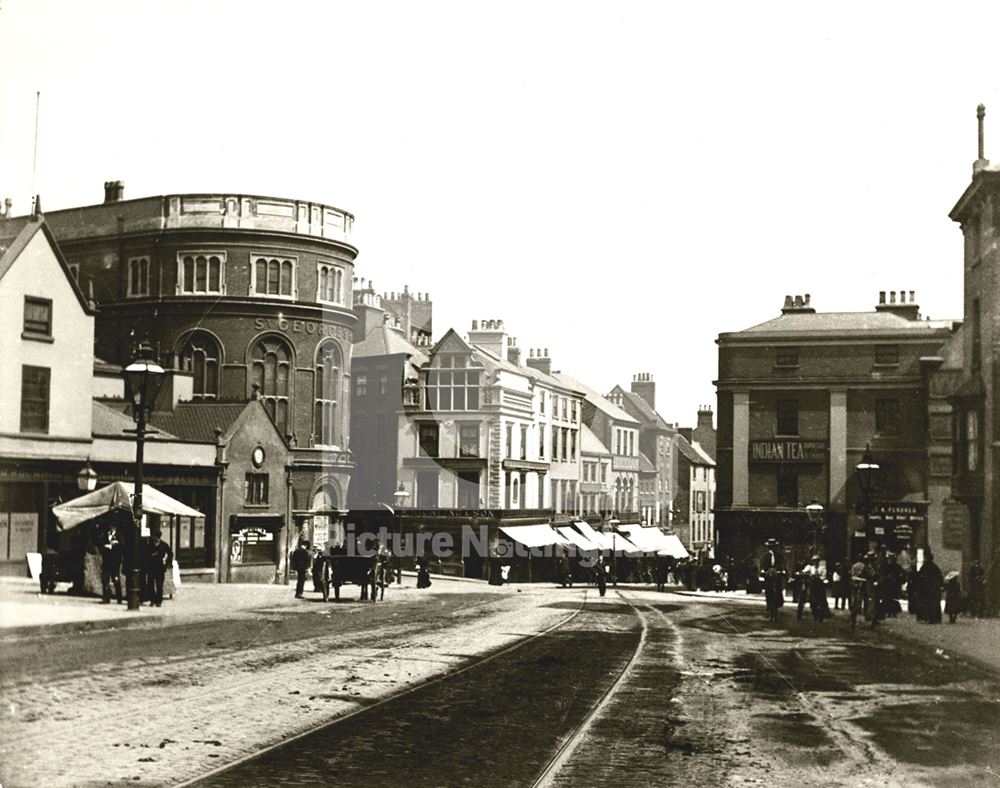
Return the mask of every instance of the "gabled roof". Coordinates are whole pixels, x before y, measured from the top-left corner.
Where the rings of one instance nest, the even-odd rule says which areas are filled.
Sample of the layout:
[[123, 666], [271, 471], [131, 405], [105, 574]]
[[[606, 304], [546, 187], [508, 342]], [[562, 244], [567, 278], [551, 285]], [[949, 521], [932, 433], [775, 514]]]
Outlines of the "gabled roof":
[[640, 414], [640, 421], [644, 422], [648, 425], [666, 431], [671, 431], [672, 429], [652, 407], [640, 396], [630, 391], [626, 391], [620, 386], [616, 385], [611, 392], [621, 394], [623, 400], [624, 400]]
[[456, 352], [460, 351], [474, 353], [475, 349], [465, 341], [460, 334], [453, 329], [449, 329], [442, 337], [426, 354], [432, 359], [439, 352]]
[[575, 389], [583, 393], [585, 399], [596, 408], [615, 420], [638, 425], [639, 421], [634, 418], [606, 398], [570, 376], [560, 372], [553, 372], [552, 376], [568, 387]]
[[640, 452], [639, 455], [639, 473], [656, 473], [657, 471], [656, 467], [644, 453]]
[[428, 360], [426, 354], [411, 344], [397, 331], [384, 324], [372, 329], [362, 341], [354, 344], [352, 352], [352, 359], [402, 354], [415, 359], [416, 363], [424, 363]]
[[[771, 333], [790, 334], [794, 333], [815, 334], [829, 333], [836, 334], [853, 331], [860, 332], [883, 332], [895, 334], [902, 333], [922, 334], [943, 329], [950, 329], [955, 321], [947, 320], [912, 320], [888, 311], [861, 312], [788, 313], [733, 334], [739, 335]], [[734, 336], [731, 334], [724, 334], [721, 336]]]
[[[49, 246], [62, 270], [82, 309], [87, 314], [94, 314], [96, 310], [89, 304], [78, 283], [71, 273], [68, 265], [55, 239], [43, 218], [29, 218], [13, 238], [0, 239], [0, 280], [1, 280], [38, 232], [43, 233]], [[4, 225], [0, 224], [0, 231], [4, 230]]]
[[603, 443], [597, 435], [585, 424], [581, 425], [580, 449], [581, 453], [592, 454], [597, 454], [611, 456], [611, 452]]
[[678, 434], [676, 440], [676, 444], [680, 453], [691, 463], [701, 466], [715, 467], [716, 463], [711, 458], [701, 447], [697, 442], [690, 442], [682, 435]]

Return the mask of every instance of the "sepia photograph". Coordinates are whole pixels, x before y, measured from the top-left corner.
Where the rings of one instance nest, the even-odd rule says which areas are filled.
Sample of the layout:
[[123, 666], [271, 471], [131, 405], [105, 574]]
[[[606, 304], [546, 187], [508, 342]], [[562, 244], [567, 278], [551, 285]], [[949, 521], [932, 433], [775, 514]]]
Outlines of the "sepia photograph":
[[270, 788], [277, 786], [528, 788], [1000, 786], [1000, 183], [1000, 5], [982, 0], [954, 3], [652, 2], [320, 0], [0, 0], [0, 788]]

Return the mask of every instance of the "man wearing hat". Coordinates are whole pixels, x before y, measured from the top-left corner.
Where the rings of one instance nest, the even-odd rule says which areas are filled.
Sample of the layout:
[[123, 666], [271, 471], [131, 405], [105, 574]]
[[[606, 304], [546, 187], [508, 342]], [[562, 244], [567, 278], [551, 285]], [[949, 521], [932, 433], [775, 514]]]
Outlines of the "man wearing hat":
[[761, 562], [765, 598], [770, 620], [777, 621], [777, 609], [784, 604], [782, 581], [782, 576], [784, 569], [784, 559], [778, 547], [777, 539], [772, 538], [765, 541], [765, 550]]
[[297, 576], [295, 598], [302, 598], [307, 574], [311, 564], [311, 558], [309, 548], [311, 543], [307, 540], [302, 540], [291, 556], [291, 569], [296, 572]]

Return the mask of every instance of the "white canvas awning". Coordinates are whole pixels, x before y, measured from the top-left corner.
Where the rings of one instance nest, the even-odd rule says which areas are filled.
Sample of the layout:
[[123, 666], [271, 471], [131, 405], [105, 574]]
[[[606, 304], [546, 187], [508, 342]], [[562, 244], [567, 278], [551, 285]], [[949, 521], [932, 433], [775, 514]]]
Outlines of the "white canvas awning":
[[620, 526], [621, 529], [627, 532], [629, 540], [633, 542], [642, 552], [655, 553], [666, 547], [665, 535], [658, 528], [652, 527], [643, 527], [637, 524]]
[[[134, 487], [132, 483], [118, 481], [68, 502], [51, 507], [61, 530], [68, 530], [113, 510], [131, 511]], [[162, 515], [175, 515], [199, 518], [204, 518], [204, 514], [165, 494], [148, 484], [144, 484], [142, 489], [143, 507], [144, 512]]]
[[617, 552], [636, 553], [641, 552], [633, 543], [622, 534], [608, 533], [595, 530], [587, 523], [583, 521], [573, 523], [588, 540], [597, 545], [602, 550], [608, 550]]
[[588, 551], [597, 551], [601, 549], [598, 545], [589, 540], [576, 530], [569, 526], [556, 527], [557, 532], [566, 540], [576, 546], [579, 550]]
[[675, 534], [663, 534], [665, 542], [664, 546], [658, 552], [659, 554], [673, 557], [677, 559], [689, 558], [689, 553]]
[[517, 542], [530, 548], [554, 545], [566, 545], [570, 543], [547, 524], [537, 524], [535, 525], [513, 526], [500, 526], [499, 530], [507, 536]]

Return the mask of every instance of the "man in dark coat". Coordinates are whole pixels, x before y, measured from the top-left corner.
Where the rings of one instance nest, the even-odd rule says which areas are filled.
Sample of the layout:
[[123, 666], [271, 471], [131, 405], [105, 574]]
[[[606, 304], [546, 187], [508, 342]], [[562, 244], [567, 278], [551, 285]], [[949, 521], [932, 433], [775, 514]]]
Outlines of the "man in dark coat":
[[117, 535], [117, 530], [114, 526], [110, 526], [106, 529], [101, 545], [101, 556], [102, 604], [109, 604], [111, 597], [111, 587], [113, 583], [117, 603], [122, 604], [121, 570], [122, 566], [122, 547]]
[[934, 561], [931, 552], [927, 550], [923, 564], [918, 572], [918, 576], [920, 580], [920, 591], [923, 598], [921, 608], [925, 615], [927, 623], [936, 624], [942, 622], [941, 597], [943, 582], [943, 576], [940, 569]]
[[148, 593], [150, 601], [150, 606], [161, 606], [163, 597], [163, 590], [165, 575], [168, 568], [172, 566], [173, 558], [172, 550], [167, 543], [163, 541], [159, 533], [154, 533], [147, 548], [145, 565]]
[[302, 598], [307, 575], [311, 564], [311, 558], [309, 550], [310, 544], [308, 540], [303, 540], [292, 554], [291, 559], [291, 568], [297, 575], [295, 598]]

